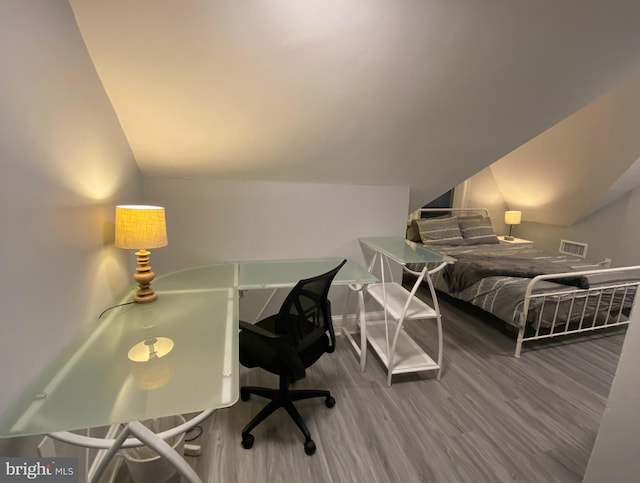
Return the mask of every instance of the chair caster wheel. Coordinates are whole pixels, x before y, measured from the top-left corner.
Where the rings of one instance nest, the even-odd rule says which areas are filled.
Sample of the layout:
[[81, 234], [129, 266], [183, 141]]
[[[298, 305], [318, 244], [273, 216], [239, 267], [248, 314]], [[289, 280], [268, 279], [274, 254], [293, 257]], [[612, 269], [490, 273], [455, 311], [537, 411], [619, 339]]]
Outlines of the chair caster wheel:
[[[244, 449], [251, 449], [254, 443], [255, 439], [253, 435], [251, 434], [247, 434], [242, 436], [242, 445]], [[315, 451], [315, 446], [314, 449]]]
[[332, 408], [334, 407], [336, 403], [335, 399], [331, 396], [328, 396], [325, 400], [325, 404], [327, 408]]
[[243, 388], [241, 388], [240, 391], [240, 396], [241, 400], [246, 402], [247, 401], [250, 399], [250, 395], [249, 391], [248, 391]]
[[314, 454], [316, 450], [316, 446], [313, 440], [309, 439], [310, 440], [305, 441], [304, 446], [305, 453], [308, 455], [312, 455]]

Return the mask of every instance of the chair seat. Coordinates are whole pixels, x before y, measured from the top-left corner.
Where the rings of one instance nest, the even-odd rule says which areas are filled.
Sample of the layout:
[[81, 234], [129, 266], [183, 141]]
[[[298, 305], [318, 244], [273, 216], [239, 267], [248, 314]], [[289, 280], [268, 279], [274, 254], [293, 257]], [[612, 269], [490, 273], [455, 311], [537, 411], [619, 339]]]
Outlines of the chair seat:
[[[275, 344], [266, 343], [264, 339], [248, 331], [242, 331], [239, 336], [239, 351], [240, 363], [247, 368], [260, 367], [274, 374], [294, 377], [289, 365], [282, 355], [282, 350]], [[330, 345], [329, 337], [325, 333], [309, 346], [297, 353], [304, 366], [309, 367], [319, 359], [328, 349]], [[279, 316], [275, 314], [254, 324], [270, 332], [275, 333], [275, 329]], [[314, 326], [302, 317], [297, 317], [299, 323], [307, 332], [316, 331], [325, 331]]]

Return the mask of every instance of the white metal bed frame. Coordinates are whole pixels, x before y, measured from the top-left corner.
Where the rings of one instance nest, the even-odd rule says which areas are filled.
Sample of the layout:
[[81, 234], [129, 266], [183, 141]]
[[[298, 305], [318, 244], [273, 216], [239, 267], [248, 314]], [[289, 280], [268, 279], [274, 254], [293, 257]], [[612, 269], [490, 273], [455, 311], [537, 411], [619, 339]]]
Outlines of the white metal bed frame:
[[[519, 359], [524, 342], [547, 339], [574, 334], [589, 332], [627, 325], [631, 319], [637, 302], [635, 295], [640, 288], [640, 278], [632, 280], [633, 275], [640, 275], [640, 265], [616, 268], [607, 268], [576, 272], [542, 275], [532, 278], [526, 289], [516, 342], [514, 356]], [[597, 286], [584, 289], [570, 286], [553, 291], [535, 293], [536, 284], [546, 281], [553, 283], [554, 279], [585, 276], [593, 277], [602, 274], [619, 274], [620, 281], [606, 282]], [[481, 213], [488, 217], [488, 210], [483, 208], [421, 208], [415, 212]], [[541, 300], [538, 317], [533, 326], [533, 332], [526, 323], [533, 300]], [[551, 321], [544, 327], [541, 323], [546, 304], [555, 304]], [[620, 309], [616, 314], [612, 314], [613, 299], [618, 296]], [[558, 300], [569, 307], [564, 317], [560, 313]], [[595, 307], [587, 312], [587, 300], [595, 301]], [[632, 305], [627, 315], [622, 312], [625, 305]], [[577, 314], [573, 308], [582, 305]], [[582, 299], [582, 304], [575, 303]]]
[[[630, 267], [613, 268], [536, 276], [529, 283], [526, 290], [514, 356], [520, 358], [522, 346], [524, 342], [587, 332], [627, 325], [631, 319], [632, 313], [635, 308], [636, 300], [635, 296], [640, 285], [640, 280], [628, 280], [608, 283], [584, 289], [573, 287], [562, 288], [552, 292], [546, 292], [534, 293], [535, 285], [542, 281], [548, 281], [569, 276], [573, 277], [588, 276], [603, 274], [620, 274], [622, 279], [629, 278], [634, 274], [640, 274], [640, 266], [628, 266]], [[530, 336], [526, 334], [526, 322], [531, 303], [535, 299], [542, 300], [537, 321], [533, 325], [533, 332]], [[550, 326], [543, 328], [541, 322], [544, 311], [544, 306], [548, 303], [555, 305]], [[559, 301], [570, 306], [565, 316], [559, 316], [559, 310], [560, 306]], [[612, 314], [612, 309], [615, 297], [619, 297], [619, 309], [616, 314]], [[587, 303], [588, 299], [595, 300], [595, 307], [587, 312]], [[630, 303], [631, 307], [628, 315], [624, 315], [624, 307]], [[576, 302], [582, 298], [582, 308], [578, 307], [574, 310]]]
[[488, 209], [484, 208], [420, 208], [411, 213], [410, 215], [416, 214], [427, 213], [438, 213], [467, 214], [476, 214], [474, 215], [480, 214], [484, 217], [488, 217], [489, 213]]

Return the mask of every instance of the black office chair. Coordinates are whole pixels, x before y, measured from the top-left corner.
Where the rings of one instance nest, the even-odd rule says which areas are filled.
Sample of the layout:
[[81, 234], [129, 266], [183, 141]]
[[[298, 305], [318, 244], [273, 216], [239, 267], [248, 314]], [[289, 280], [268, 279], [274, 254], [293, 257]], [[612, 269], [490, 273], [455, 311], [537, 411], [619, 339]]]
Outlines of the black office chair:
[[240, 363], [246, 367], [260, 367], [272, 373], [280, 376], [279, 389], [248, 386], [240, 387], [241, 400], [246, 401], [254, 394], [272, 400], [242, 429], [242, 444], [245, 449], [250, 449], [254, 442], [254, 437], [250, 432], [278, 408], [283, 407], [295, 422], [305, 437], [304, 448], [307, 455], [315, 454], [316, 447], [305, 423], [292, 402], [315, 397], [324, 397], [326, 407], [333, 408], [336, 402], [328, 390], [289, 390], [289, 384], [305, 377], [306, 369], [316, 362], [323, 354], [333, 352], [335, 347], [335, 334], [331, 319], [330, 301], [328, 299], [329, 288], [336, 274], [346, 262], [345, 259], [339, 266], [324, 274], [299, 281], [286, 298], [279, 312], [254, 324], [240, 321], [241, 332], [239, 338]]

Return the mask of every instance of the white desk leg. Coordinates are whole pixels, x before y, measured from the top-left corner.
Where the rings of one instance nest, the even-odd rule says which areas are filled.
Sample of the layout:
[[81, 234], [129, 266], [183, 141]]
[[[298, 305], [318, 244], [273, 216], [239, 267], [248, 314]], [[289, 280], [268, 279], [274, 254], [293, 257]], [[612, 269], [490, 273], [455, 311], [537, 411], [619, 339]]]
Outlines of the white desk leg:
[[175, 451], [167, 442], [160, 438], [153, 432], [138, 421], [133, 421], [127, 425], [132, 434], [156, 451], [159, 455], [163, 456], [169, 460], [186, 480], [191, 483], [202, 483], [200, 478], [193, 469], [180, 454]]
[[254, 319], [253, 323], [255, 323], [259, 321], [262, 315], [268, 306], [275, 295], [277, 290], [279, 289], [275, 288], [271, 293], [262, 307]]
[[[99, 449], [96, 454], [95, 458], [91, 464], [87, 461], [88, 475], [87, 481], [94, 481], [94, 477], [96, 469], [100, 467], [102, 461], [107, 455], [108, 449]], [[111, 439], [116, 437], [118, 433], [119, 425], [114, 424], [109, 427], [104, 439]], [[88, 458], [89, 450], [87, 447], [85, 451]], [[118, 469], [122, 462], [121, 459], [117, 467]], [[88, 433], [91, 432], [89, 428]]]
[[104, 472], [113, 458], [114, 458], [117, 452], [124, 443], [131, 433], [128, 424], [121, 432], [103, 456], [95, 470], [90, 481], [92, 483], [98, 483]]
[[358, 292], [358, 314], [360, 330], [360, 369], [363, 373], [366, 369], [367, 345], [366, 322], [365, 310], [364, 301], [364, 296], [363, 292], [364, 286], [362, 286]]
[[139, 422], [134, 421], [127, 424], [113, 444], [107, 451], [104, 457], [97, 468], [90, 483], [98, 483], [107, 466], [130, 435], [134, 435], [139, 440], [157, 452], [159, 455], [164, 457], [175, 466], [179, 473], [190, 483], [202, 483], [202, 481], [188, 463], [169, 444]]
[[348, 286], [347, 289], [346, 294], [344, 298], [342, 313], [342, 327], [343, 333], [347, 333], [348, 329], [347, 324], [348, 326], [347, 318], [348, 302], [350, 298], [351, 290], [352, 292], [351, 286]]
[[[365, 309], [364, 302], [364, 295], [363, 293], [365, 286], [364, 284], [356, 284], [352, 285], [349, 285], [349, 291], [345, 299], [345, 306], [343, 310], [343, 332], [360, 358], [360, 371], [363, 372], [366, 370], [366, 354], [367, 350], [366, 327]], [[346, 316], [347, 306], [346, 301], [352, 291], [357, 292], [358, 297], [357, 308], [355, 316], [356, 320], [356, 325], [358, 325], [360, 330], [360, 343], [358, 344], [347, 327], [346, 320]]]

